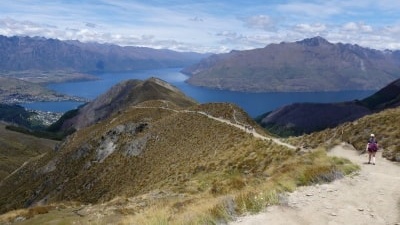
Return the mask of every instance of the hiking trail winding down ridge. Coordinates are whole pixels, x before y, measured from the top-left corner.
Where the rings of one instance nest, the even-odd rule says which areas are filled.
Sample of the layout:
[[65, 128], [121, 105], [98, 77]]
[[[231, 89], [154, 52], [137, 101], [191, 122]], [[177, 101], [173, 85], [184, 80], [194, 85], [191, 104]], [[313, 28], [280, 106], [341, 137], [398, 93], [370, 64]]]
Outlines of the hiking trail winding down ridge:
[[337, 225], [341, 224], [362, 225], [400, 225], [400, 167], [399, 163], [389, 161], [381, 157], [381, 151], [378, 151], [376, 165], [367, 164], [368, 158], [368, 154], [360, 154], [351, 146], [343, 143], [332, 148], [328, 154], [332, 156], [337, 156], [347, 158], [362, 168], [355, 176], [347, 176], [329, 183], [311, 186], [301, 187], [295, 191], [286, 195], [280, 205], [268, 206], [261, 214], [240, 217], [229, 225], [261, 225], [265, 224], [272, 225]]
[[255, 137], [266, 141], [272, 141], [277, 144], [292, 149], [296, 149], [296, 147], [287, 143], [282, 142], [282, 141], [277, 138], [270, 137], [266, 137], [260, 134], [253, 128], [240, 123], [236, 120], [235, 113], [233, 114], [235, 119], [236, 123], [232, 123], [232, 122], [226, 119], [220, 118], [215, 117], [205, 112], [201, 111], [181, 110], [177, 110], [166, 107], [151, 107], [135, 106], [132, 108], [155, 108], [173, 111], [177, 113], [197, 113], [206, 116], [211, 119], [230, 125], [240, 129], [247, 133], [251, 134]]

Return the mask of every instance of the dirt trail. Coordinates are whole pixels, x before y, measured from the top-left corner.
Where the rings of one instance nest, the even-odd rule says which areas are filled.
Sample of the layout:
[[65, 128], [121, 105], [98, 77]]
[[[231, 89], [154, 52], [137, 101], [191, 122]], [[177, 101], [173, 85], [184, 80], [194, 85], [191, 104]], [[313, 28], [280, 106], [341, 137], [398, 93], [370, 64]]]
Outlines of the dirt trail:
[[136, 106], [131, 107], [134, 108], [145, 108], [154, 109], [154, 108], [158, 109], [162, 109], [172, 111], [178, 113], [195, 113], [203, 115], [207, 117], [216, 121], [224, 123], [235, 127], [242, 130], [247, 133], [251, 134], [255, 137], [264, 140], [268, 141], [272, 141], [277, 144], [280, 145], [284, 146], [291, 149], [296, 149], [296, 147], [287, 143], [282, 142], [282, 141], [277, 138], [269, 137], [264, 136], [260, 134], [253, 128], [247, 128], [245, 124], [241, 124], [237, 122], [235, 115], [235, 113], [233, 116], [236, 123], [233, 123], [229, 120], [215, 117], [205, 112], [201, 111], [181, 110], [169, 109], [171, 108], [165, 107], [150, 107]]
[[31, 162], [41, 158], [47, 154], [48, 153], [44, 153], [38, 156], [34, 157], [33, 157], [24, 162], [20, 167], [16, 169], [5, 177], [5, 178], [0, 181], [0, 186], [2, 186], [4, 182], [5, 181], [10, 177], [26, 166], [27, 164]]
[[400, 164], [388, 161], [381, 157], [381, 152], [378, 152], [376, 165], [366, 164], [369, 155], [365, 154], [360, 155], [350, 146], [342, 144], [333, 148], [329, 153], [331, 155], [344, 157], [349, 159], [360, 166], [361, 170], [358, 175], [337, 180], [331, 183], [300, 188], [296, 191], [289, 194], [282, 205], [268, 207], [265, 211], [260, 214], [238, 218], [237, 221], [230, 223], [230, 225], [260, 225], [264, 224], [273, 225], [319, 225], [323, 224], [332, 225], [346, 224], [359, 225], [400, 225]]

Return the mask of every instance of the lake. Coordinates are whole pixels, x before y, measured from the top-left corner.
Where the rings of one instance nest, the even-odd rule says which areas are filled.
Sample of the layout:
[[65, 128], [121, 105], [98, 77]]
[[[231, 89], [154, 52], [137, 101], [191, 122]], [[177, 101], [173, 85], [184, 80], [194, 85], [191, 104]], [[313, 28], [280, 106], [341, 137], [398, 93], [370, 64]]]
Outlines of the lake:
[[[374, 93], [374, 91], [352, 91], [330, 92], [306, 92], [270, 93], [247, 93], [221, 90], [217, 90], [189, 85], [184, 81], [189, 77], [179, 72], [182, 68], [171, 68], [167, 69], [148, 70], [133, 72], [96, 74], [100, 79], [95, 81], [73, 82], [49, 84], [48, 88], [64, 94], [72, 95], [89, 99], [93, 99], [105, 92], [112, 86], [124, 80], [131, 79], [137, 79], [144, 80], [151, 77], [157, 77], [174, 85], [187, 95], [194, 99], [200, 103], [217, 102], [228, 102], [236, 104], [245, 110], [250, 116], [255, 117], [284, 105], [297, 102], [323, 102], [321, 103], [348, 101], [358, 99], [362, 99]], [[77, 102], [35, 102], [22, 105], [25, 107], [31, 109], [56, 112], [64, 112], [68, 110], [73, 109], [83, 103]]]

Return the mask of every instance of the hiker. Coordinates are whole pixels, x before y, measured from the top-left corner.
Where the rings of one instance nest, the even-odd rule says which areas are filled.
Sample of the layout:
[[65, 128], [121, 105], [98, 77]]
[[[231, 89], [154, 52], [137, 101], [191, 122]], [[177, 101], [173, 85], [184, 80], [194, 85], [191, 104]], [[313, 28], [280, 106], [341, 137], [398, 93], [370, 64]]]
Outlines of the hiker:
[[371, 134], [369, 139], [368, 142], [366, 149], [369, 155], [368, 164], [370, 164], [371, 163], [371, 159], [372, 157], [372, 164], [375, 165], [375, 156], [378, 149], [378, 143], [376, 139], [374, 134]]

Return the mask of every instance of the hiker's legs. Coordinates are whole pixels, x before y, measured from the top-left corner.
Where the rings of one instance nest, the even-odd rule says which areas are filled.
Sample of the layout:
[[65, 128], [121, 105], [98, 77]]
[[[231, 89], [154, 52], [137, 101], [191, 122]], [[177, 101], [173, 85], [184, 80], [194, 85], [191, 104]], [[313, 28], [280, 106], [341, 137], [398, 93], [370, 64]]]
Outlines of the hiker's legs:
[[371, 158], [372, 152], [370, 151], [368, 151], [368, 164], [372, 163], [371, 162]]
[[375, 164], [375, 156], [376, 152], [372, 152], [372, 162], [374, 166]]

